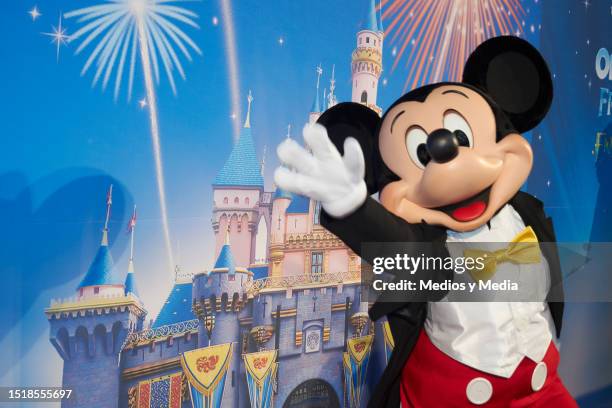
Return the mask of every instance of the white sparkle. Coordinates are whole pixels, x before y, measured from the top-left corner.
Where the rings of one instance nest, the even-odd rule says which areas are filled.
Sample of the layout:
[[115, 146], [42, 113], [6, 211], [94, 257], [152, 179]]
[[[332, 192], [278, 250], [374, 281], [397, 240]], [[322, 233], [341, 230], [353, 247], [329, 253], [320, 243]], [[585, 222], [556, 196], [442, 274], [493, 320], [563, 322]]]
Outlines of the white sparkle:
[[549, 181], [548, 179], [546, 183], [548, 188], [549, 186], [550, 188], [551, 183], [550, 179]]
[[230, 115], [230, 119], [235, 120], [237, 116], [235, 112], [232, 112]]
[[141, 109], [144, 109], [148, 104], [146, 98], [143, 97], [139, 102], [139, 105]]
[[588, 0], [584, 0], [583, 5], [584, 3], [585, 9], [586, 11], [590, 5], [590, 2]]
[[534, 33], [535, 31], [535, 26], [532, 24], [531, 23], [530, 29], [531, 33]]
[[388, 82], [387, 78], [384, 78], [382, 82], [383, 86], [386, 86]]
[[285, 41], [283, 37], [279, 37], [278, 41], [279, 45], [283, 46], [281, 45], [283, 45]]
[[60, 47], [67, 44], [70, 40], [70, 36], [67, 33], [66, 29], [62, 25], [62, 16], [60, 12], [59, 21], [57, 27], [52, 25], [52, 32], [46, 33], [41, 33], [52, 38], [51, 43], [56, 43], [56, 57], [59, 62]]
[[212, 18], [212, 22], [213, 26], [217, 26], [219, 22], [218, 17], [214, 16]]
[[31, 15], [32, 21], [34, 21], [43, 14], [39, 12], [39, 10], [37, 6], [36, 5], [27, 13]]
[[396, 56], [397, 52], [397, 47], [394, 46], [392, 49], [392, 56]]

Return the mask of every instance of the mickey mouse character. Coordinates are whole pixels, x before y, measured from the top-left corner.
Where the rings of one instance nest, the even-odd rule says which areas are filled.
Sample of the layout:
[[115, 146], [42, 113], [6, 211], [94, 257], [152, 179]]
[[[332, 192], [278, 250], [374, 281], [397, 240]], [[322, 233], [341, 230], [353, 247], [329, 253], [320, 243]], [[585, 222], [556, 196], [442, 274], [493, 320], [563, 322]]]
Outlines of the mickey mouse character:
[[[274, 171], [277, 186], [322, 202], [321, 223], [361, 256], [363, 242], [437, 242], [444, 248], [451, 242], [509, 242], [529, 230], [539, 242], [556, 242], [551, 219], [546, 217], [541, 201], [519, 190], [532, 170], [532, 150], [521, 134], [535, 127], [542, 120], [550, 107], [553, 91], [550, 73], [540, 53], [527, 42], [516, 37], [505, 36], [489, 39], [474, 50], [465, 65], [462, 83], [443, 82], [422, 87], [403, 95], [379, 118], [375, 112], [358, 103], [341, 103], [327, 110], [315, 124], [305, 126], [303, 136], [309, 151], [290, 139], [278, 146], [278, 155], [283, 165]], [[369, 311], [373, 320], [387, 316], [397, 346], [369, 402], [371, 407], [431, 408], [482, 405], [489, 407], [577, 407], [557, 374], [559, 355], [554, 341], [560, 336], [563, 309], [560, 264], [555, 248], [541, 245], [542, 258], [528, 266], [544, 279], [546, 293], [539, 302], [376, 302]], [[510, 261], [502, 266], [510, 271], [524, 266]], [[379, 202], [369, 196], [379, 192]], [[447, 248], [438, 255], [449, 256]]]

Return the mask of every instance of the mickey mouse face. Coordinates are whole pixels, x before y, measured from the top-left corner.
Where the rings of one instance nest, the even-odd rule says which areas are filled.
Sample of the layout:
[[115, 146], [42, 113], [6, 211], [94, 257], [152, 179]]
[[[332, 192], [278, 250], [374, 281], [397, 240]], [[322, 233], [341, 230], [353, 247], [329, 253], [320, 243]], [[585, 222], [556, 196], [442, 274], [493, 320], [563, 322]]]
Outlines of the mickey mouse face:
[[444, 226], [457, 231], [467, 231], [483, 225], [516, 193], [527, 178], [532, 166], [532, 150], [520, 133], [533, 129], [543, 118], [552, 102], [552, 83], [547, 66], [538, 51], [525, 41], [516, 37], [497, 37], [484, 42], [472, 54], [465, 65], [463, 82], [432, 84], [412, 91], [398, 99], [385, 113], [381, 120], [372, 110], [355, 103], [339, 104], [324, 113], [319, 120], [327, 129], [331, 139], [341, 152], [344, 139], [350, 135], [358, 140], [366, 157], [366, 183], [370, 193], [380, 192], [380, 201], [390, 211], [412, 223], [425, 222]]
[[385, 186], [381, 194], [381, 201], [386, 208], [410, 222], [416, 223], [423, 220], [430, 224], [440, 224], [457, 231], [473, 229], [490, 219], [494, 213], [516, 193], [529, 174], [532, 163], [531, 148], [524, 138], [515, 133], [508, 134], [497, 143], [497, 122], [489, 102], [477, 91], [469, 87], [455, 84], [437, 86], [422, 102], [414, 100], [398, 103], [386, 114], [379, 133], [379, 146], [382, 162], [401, 179]]

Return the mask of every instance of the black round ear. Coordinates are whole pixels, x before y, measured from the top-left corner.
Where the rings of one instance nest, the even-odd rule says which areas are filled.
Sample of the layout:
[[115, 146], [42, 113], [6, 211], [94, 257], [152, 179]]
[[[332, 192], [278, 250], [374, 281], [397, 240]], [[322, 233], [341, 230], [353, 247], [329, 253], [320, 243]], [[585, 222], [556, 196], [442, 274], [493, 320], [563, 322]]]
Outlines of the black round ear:
[[553, 91], [552, 79], [546, 63], [538, 50], [526, 41], [515, 36], [502, 36], [489, 39], [477, 47], [466, 62], [463, 75], [463, 82], [481, 89], [504, 111], [518, 132], [525, 132], [535, 127], [544, 117], [548, 111], [552, 101]]
[[354, 137], [359, 143], [363, 151], [366, 166], [365, 179], [369, 194], [375, 194], [378, 190], [378, 169], [382, 163], [378, 150], [378, 130], [380, 122], [380, 117], [374, 111], [359, 103], [347, 102], [337, 104], [324, 112], [319, 118], [317, 122], [325, 127], [332, 142], [342, 155], [344, 152], [343, 147], [346, 137]]

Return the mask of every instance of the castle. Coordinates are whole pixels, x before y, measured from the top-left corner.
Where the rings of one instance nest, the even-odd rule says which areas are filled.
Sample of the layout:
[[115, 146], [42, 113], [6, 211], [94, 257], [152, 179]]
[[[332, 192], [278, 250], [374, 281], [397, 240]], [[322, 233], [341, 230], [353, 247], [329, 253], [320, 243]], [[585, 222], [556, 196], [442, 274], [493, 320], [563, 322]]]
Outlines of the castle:
[[[108, 245], [108, 216], [112, 202], [112, 189], [107, 197], [107, 215], [100, 247], [73, 298], [52, 302], [45, 312], [50, 324], [50, 341], [63, 360], [63, 387], [73, 389], [73, 398], [63, 401], [62, 407], [226, 407], [231, 408], [254, 407], [357, 407], [364, 404], [377, 377], [383, 370], [394, 343], [387, 324], [370, 322], [367, 315], [368, 303], [361, 300], [360, 258], [319, 224], [320, 205], [316, 202], [281, 190], [265, 191], [261, 167], [256, 155], [250, 117], [252, 98], [249, 92], [247, 114], [238, 141], [213, 182], [212, 226], [215, 236], [215, 264], [211, 270], [189, 275], [179, 273], [163, 307], [150, 327], [145, 327], [146, 310], [138, 295], [132, 255], [124, 280], [115, 268]], [[383, 31], [375, 5], [372, 0], [365, 26], [357, 33], [357, 46], [352, 55], [352, 100], [382, 112], [376, 104], [378, 81], [382, 71]], [[336, 103], [333, 74], [329, 93], [319, 100], [319, 83], [321, 71], [318, 67], [317, 90], [308, 120], [315, 121], [324, 109]]]

